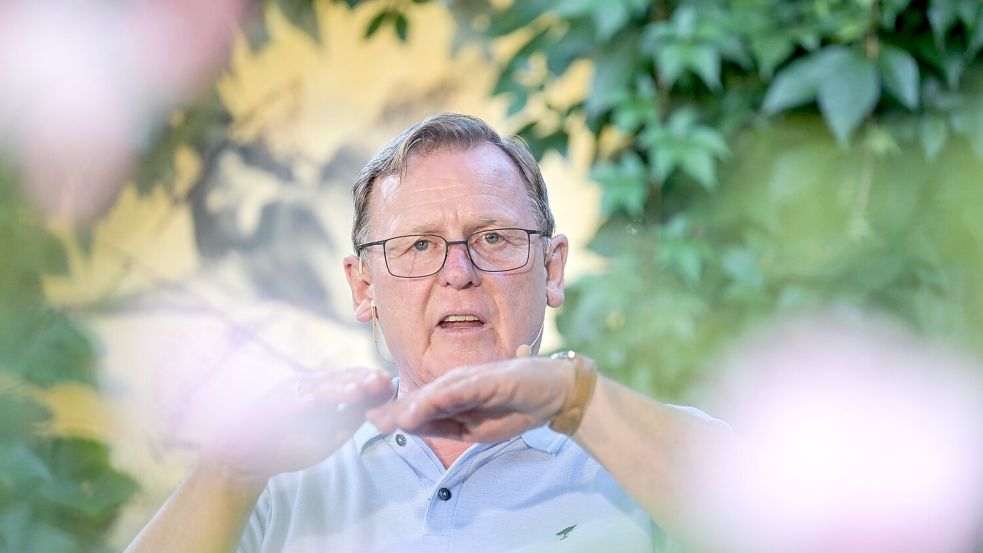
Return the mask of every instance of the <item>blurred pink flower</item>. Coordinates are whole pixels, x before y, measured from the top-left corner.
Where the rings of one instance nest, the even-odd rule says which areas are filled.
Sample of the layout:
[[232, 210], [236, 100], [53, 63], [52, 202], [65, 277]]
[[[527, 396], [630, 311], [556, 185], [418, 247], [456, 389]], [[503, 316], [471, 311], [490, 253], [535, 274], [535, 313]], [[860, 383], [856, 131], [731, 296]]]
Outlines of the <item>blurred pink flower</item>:
[[729, 542], [728, 551], [801, 553], [836, 551], [840, 553], [907, 552], [958, 553], [972, 551], [983, 521], [983, 391], [980, 386], [980, 369], [962, 357], [882, 325], [815, 318], [770, 329], [730, 358], [728, 376], [716, 390], [722, 414], [741, 436], [743, 450], [729, 462], [725, 470], [708, 464], [697, 477], [707, 491], [696, 506], [717, 511], [707, 520], [728, 521], [714, 532]]
[[74, 223], [85, 221], [106, 208], [124, 182], [139, 150], [146, 146], [151, 133], [165, 122], [169, 111], [193, 96], [220, 66], [237, 21], [243, 10], [243, 0], [88, 3], [53, 0], [42, 2], [17, 0], [0, 4], [0, 154], [21, 171], [29, 194], [47, 217]]

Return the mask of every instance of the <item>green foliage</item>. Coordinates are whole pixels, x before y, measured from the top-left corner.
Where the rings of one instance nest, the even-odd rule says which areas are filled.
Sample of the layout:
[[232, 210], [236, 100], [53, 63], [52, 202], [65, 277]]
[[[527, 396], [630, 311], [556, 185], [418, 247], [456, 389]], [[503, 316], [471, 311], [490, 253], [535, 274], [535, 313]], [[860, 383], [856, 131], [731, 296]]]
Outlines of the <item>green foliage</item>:
[[403, 12], [388, 8], [385, 8], [376, 14], [370, 21], [364, 33], [365, 38], [371, 38], [384, 24], [390, 24], [401, 42], [405, 42], [408, 38], [408, 21], [406, 16]]
[[65, 252], [58, 240], [46, 231], [19, 193], [13, 176], [0, 165], [0, 243], [5, 244], [0, 259], [0, 421], [0, 533], [0, 552], [9, 553], [30, 551], [84, 553], [105, 550], [103, 536], [137, 486], [130, 478], [112, 469], [106, 446], [98, 442], [53, 436], [45, 431], [52, 415], [37, 397], [44, 388], [71, 381], [93, 386], [95, 356], [91, 341], [79, 323], [46, 302], [39, 279], [46, 274], [66, 275], [68, 268]]
[[[509, 114], [525, 122], [518, 131], [539, 157], [553, 150], [565, 155], [572, 121], [584, 120], [593, 136], [618, 135], [617, 149], [596, 151], [591, 175], [603, 188], [601, 208], [606, 220], [590, 247], [611, 260], [610, 269], [574, 283], [558, 323], [570, 345], [596, 356], [605, 370], [638, 388], [667, 397], [683, 395], [722, 344], [766, 314], [818, 305], [843, 304], [888, 311], [928, 332], [966, 338], [983, 331], [983, 297], [975, 283], [983, 281], [983, 267], [974, 251], [983, 236], [968, 198], [980, 195], [971, 178], [983, 169], [983, 72], [978, 56], [983, 46], [983, 4], [975, 0], [588, 0], [456, 1], [449, 4], [460, 24], [473, 18], [481, 24], [460, 31], [458, 41], [511, 36], [521, 44], [501, 62], [493, 94], [507, 98]], [[576, 60], [592, 61], [594, 73], [588, 94], [572, 104], [550, 105], [543, 93], [562, 79]], [[414, 1], [369, 2], [379, 6], [364, 33], [369, 38], [388, 25], [404, 41]], [[534, 98], [538, 116], [543, 105], [551, 114], [532, 118], [525, 113]]]
[[[544, 106], [554, 114], [528, 122], [519, 132], [539, 155], [565, 147], [570, 121], [583, 119], [596, 138], [614, 132], [621, 137], [615, 150], [597, 150], [591, 175], [603, 189], [601, 211], [608, 217], [590, 247], [611, 260], [610, 270], [574, 283], [558, 324], [570, 345], [596, 355], [605, 370], [640, 388], [668, 397], [682, 395], [725, 341], [766, 314], [831, 303], [853, 305], [890, 312], [929, 332], [967, 338], [983, 329], [979, 289], [983, 267], [970, 260], [978, 225], [963, 206], [954, 218], [952, 198], [976, 194], [967, 176], [980, 173], [983, 142], [981, 67], [977, 57], [983, 45], [983, 5], [976, 1], [830, 0], [706, 0], [590, 2], [533, 2], [487, 5], [489, 25], [479, 30], [488, 41], [524, 29], [522, 46], [502, 61], [494, 93], [509, 98], [509, 111], [521, 119], [532, 100], [562, 79], [574, 60], [591, 60], [595, 70], [589, 93], [571, 106]], [[544, 133], [540, 120], [563, 121]]]
[[274, 4], [289, 22], [302, 30], [311, 37], [314, 41], [320, 41], [320, 32], [314, 7], [314, 0], [274, 0], [270, 3]]

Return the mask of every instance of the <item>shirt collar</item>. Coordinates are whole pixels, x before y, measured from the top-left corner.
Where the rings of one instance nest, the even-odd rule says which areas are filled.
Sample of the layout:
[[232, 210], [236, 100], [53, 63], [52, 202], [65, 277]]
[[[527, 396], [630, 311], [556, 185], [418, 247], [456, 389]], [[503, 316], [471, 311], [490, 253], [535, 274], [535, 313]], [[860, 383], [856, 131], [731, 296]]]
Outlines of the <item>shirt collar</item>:
[[384, 437], [384, 436], [373, 423], [366, 421], [363, 425], [358, 428], [353, 436], [353, 439], [358, 450], [359, 454], [363, 453], [364, 449], [371, 443]]
[[529, 447], [554, 455], [569, 438], [565, 435], [551, 430], [547, 425], [531, 429], [521, 434], [521, 438]]
[[[358, 450], [360, 455], [369, 444], [384, 436], [373, 423], [366, 421], [356, 431], [353, 437], [354, 442]], [[395, 400], [398, 395], [399, 381], [399, 377], [397, 376], [392, 379], [395, 391], [393, 397], [390, 401]]]

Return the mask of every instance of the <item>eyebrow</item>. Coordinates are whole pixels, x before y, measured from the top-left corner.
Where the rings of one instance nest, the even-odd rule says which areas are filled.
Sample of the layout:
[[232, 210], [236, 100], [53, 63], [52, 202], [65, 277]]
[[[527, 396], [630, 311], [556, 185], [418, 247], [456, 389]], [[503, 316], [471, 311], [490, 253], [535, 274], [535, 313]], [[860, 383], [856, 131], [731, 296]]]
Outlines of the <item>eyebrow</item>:
[[[506, 222], [497, 217], [480, 217], [473, 224], [466, 227], [467, 235], [484, 228], [510, 228], [517, 227], [517, 224], [513, 222]], [[441, 235], [441, 230], [431, 224], [419, 224], [408, 227], [405, 232], [401, 232], [400, 235]]]

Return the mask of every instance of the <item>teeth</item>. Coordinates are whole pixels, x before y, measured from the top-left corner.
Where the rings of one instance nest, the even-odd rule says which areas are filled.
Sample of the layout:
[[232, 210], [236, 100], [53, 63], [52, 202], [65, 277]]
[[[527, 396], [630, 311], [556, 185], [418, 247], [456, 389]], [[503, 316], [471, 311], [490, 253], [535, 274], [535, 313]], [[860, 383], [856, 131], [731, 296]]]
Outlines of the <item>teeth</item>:
[[470, 322], [479, 321], [478, 317], [471, 315], [449, 315], [443, 319], [443, 322]]

